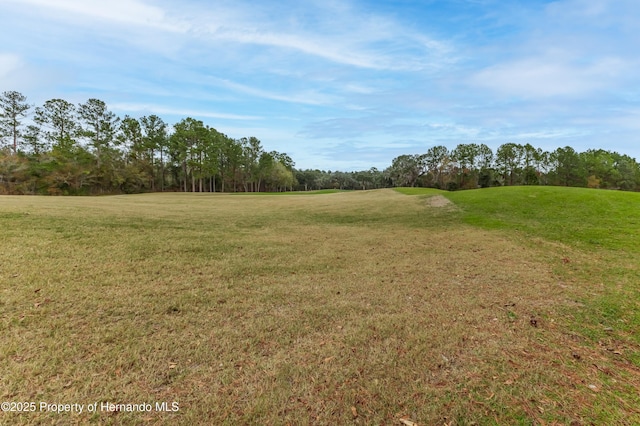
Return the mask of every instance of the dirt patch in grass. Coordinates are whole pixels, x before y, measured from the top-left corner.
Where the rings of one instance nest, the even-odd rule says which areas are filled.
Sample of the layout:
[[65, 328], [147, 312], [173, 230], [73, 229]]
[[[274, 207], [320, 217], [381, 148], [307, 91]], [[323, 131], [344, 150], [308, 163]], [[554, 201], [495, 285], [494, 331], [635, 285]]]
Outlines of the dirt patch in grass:
[[[93, 199], [58, 205], [59, 199], [18, 199], [10, 211], [21, 211], [24, 201], [32, 204], [30, 216], [9, 219], [20, 232], [10, 233], [0, 257], [2, 264], [0, 331], [0, 394], [3, 400], [91, 404], [96, 401], [129, 404], [177, 401], [177, 412], [0, 413], [0, 422], [15, 424], [60, 423], [162, 424], [400, 424], [402, 418], [421, 424], [632, 424], [639, 421], [637, 388], [640, 371], [619, 354], [635, 348], [617, 348], [613, 340], [595, 347], [569, 327], [581, 307], [575, 300], [594, 290], [589, 283], [558, 272], [558, 268], [576, 268], [576, 262], [566, 263], [555, 249], [523, 242], [506, 235], [458, 224], [431, 214], [422, 200], [388, 191], [306, 197], [150, 196]], [[135, 229], [122, 226], [124, 218], [137, 225]], [[145, 228], [144, 217], [153, 218], [153, 224]]]
[[452, 207], [453, 203], [448, 199], [441, 195], [435, 195], [427, 198], [427, 205], [431, 207], [441, 208], [444, 207]]

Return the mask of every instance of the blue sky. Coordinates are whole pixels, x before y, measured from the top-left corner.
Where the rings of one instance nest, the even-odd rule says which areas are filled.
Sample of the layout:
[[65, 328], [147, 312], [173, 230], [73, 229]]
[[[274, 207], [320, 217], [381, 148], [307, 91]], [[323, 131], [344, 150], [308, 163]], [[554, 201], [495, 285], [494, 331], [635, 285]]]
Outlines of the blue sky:
[[0, 0], [0, 91], [17, 90], [26, 95], [30, 103], [41, 105], [48, 99], [61, 98], [77, 104], [91, 98], [102, 99], [118, 116], [157, 114], [170, 124], [190, 115], [232, 137], [257, 136], [266, 149], [289, 153], [298, 168], [353, 170], [387, 167], [397, 155], [422, 153], [435, 144], [453, 149], [458, 143], [485, 143], [495, 150], [503, 142], [529, 143], [547, 150], [568, 145], [576, 149], [603, 148], [640, 157], [640, 0], [420, 0], [309, 0], [305, 1], [183, 0]]

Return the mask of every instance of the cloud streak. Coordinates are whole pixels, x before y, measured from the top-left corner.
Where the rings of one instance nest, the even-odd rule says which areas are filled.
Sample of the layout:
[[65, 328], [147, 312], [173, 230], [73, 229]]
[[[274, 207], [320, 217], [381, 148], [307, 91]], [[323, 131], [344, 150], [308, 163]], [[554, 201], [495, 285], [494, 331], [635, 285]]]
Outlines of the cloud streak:
[[612, 86], [617, 86], [617, 81], [628, 71], [629, 67], [623, 59], [603, 57], [592, 63], [571, 63], [564, 57], [553, 57], [544, 57], [526, 58], [511, 62], [503, 63], [486, 68], [472, 77], [472, 82], [481, 87], [487, 88], [504, 95], [531, 98], [563, 96], [570, 96], [585, 97]]
[[122, 103], [116, 103], [109, 105], [113, 110], [118, 111], [132, 113], [137, 113], [137, 115], [153, 114], [160, 115], [165, 114], [175, 116], [201, 118], [209, 118], [229, 120], [262, 120], [264, 117], [257, 116], [222, 113], [204, 110], [172, 108], [160, 105], [148, 104]]
[[157, 29], [174, 32], [184, 32], [187, 28], [179, 23], [174, 22], [169, 19], [163, 9], [135, 0], [111, 0], [107, 2], [91, 0], [58, 0], [54, 1], [40, 0], [5, 0], [5, 2], [12, 2], [37, 8], [47, 9], [59, 12], [59, 16], [67, 20], [74, 20], [78, 17], [88, 19]]

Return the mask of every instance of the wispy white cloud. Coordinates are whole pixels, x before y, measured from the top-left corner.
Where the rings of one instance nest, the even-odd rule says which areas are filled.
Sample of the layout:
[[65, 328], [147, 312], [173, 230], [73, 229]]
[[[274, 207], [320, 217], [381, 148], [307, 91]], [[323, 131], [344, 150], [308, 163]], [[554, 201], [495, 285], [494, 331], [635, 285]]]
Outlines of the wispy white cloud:
[[271, 33], [269, 32], [250, 32], [230, 30], [231, 31], [218, 32], [215, 34], [216, 38], [228, 41], [278, 47], [298, 51], [313, 56], [315, 56], [339, 63], [358, 67], [383, 69], [387, 67], [386, 64], [380, 63], [374, 55], [370, 55], [362, 51], [355, 51], [349, 52], [336, 40], [320, 40], [316, 37], [306, 37], [301, 34]]
[[45, 90], [61, 76], [57, 69], [44, 70], [30, 65], [21, 55], [13, 53], [4, 53], [0, 52], [0, 81], [3, 87], [0, 87], [0, 91], [9, 90], [14, 90], [27, 92], [33, 90]]
[[285, 102], [313, 105], [326, 105], [335, 102], [336, 98], [319, 92], [310, 90], [302, 93], [286, 94], [275, 93], [275, 92], [249, 86], [224, 79], [210, 79], [221, 86], [239, 93], [245, 94], [261, 98]]
[[583, 64], [578, 61], [572, 62], [565, 58], [554, 55], [545, 57], [531, 57], [498, 64], [488, 67], [474, 75], [471, 81], [479, 86], [491, 89], [505, 95], [532, 98], [560, 96], [575, 96], [584, 97], [607, 87], [616, 86], [620, 76], [628, 70], [628, 64], [620, 58], [599, 58], [592, 63]]
[[[162, 33], [172, 34], [178, 38], [169, 44], [179, 43], [188, 51], [198, 43], [216, 50], [230, 43], [240, 46], [274, 48], [279, 50], [281, 59], [288, 51], [343, 65], [376, 70], [418, 70], [433, 69], [451, 60], [451, 49], [446, 42], [409, 29], [401, 23], [381, 15], [365, 14], [344, 2], [342, 6], [318, 4], [310, 11], [273, 3], [268, 6], [238, 2], [222, 3], [221, 7], [211, 8], [192, 3], [164, 4], [134, 0], [115, 0], [108, 2], [93, 0], [2, 0], [16, 7], [31, 7], [41, 11], [48, 10], [52, 12], [46, 17], [81, 27], [102, 24], [101, 32], [135, 45], [148, 46], [153, 44], [153, 37], [130, 37], [130, 31], [155, 31], [159, 43], [170, 43]], [[306, 14], [311, 14], [313, 19], [307, 19]]]
[[68, 19], [72, 20], [79, 16], [92, 19], [153, 28], [175, 32], [182, 32], [186, 30], [185, 26], [169, 18], [163, 9], [137, 0], [111, 0], [107, 1], [93, 0], [58, 0], [54, 1], [42, 0], [3, 0], [7, 2], [12, 2], [33, 7], [49, 9], [59, 12]]
[[19, 56], [15, 54], [0, 53], [0, 79], [7, 79], [9, 76], [20, 68], [22, 64]]
[[431, 67], [438, 61], [444, 60], [445, 53], [451, 51], [446, 42], [409, 29], [401, 23], [382, 15], [365, 14], [346, 1], [339, 4], [316, 2], [305, 2], [303, 7], [297, 2], [270, 2], [265, 5], [236, 3], [225, 14], [224, 21], [208, 13], [196, 20], [191, 20], [192, 32], [211, 42], [221, 41], [240, 44], [262, 46], [295, 52], [344, 65], [377, 70], [413, 70]]
[[564, 96], [586, 98], [616, 91], [638, 80], [636, 70], [639, 63], [640, 39], [635, 28], [640, 24], [640, 3], [634, 0], [561, 0], [543, 4], [538, 8], [531, 8], [530, 13], [524, 16], [513, 38], [498, 44], [490, 51], [492, 55], [480, 66], [480, 70], [471, 75], [470, 83], [502, 95], [529, 98], [539, 98]]
[[538, 131], [529, 131], [517, 132], [510, 135], [505, 135], [511, 140], [523, 141], [538, 140], [544, 140], [542, 139], [562, 141], [562, 139], [588, 136], [589, 132], [582, 130], [567, 128], [561, 128], [559, 129], [549, 129]]
[[345, 90], [352, 93], [363, 94], [372, 94], [376, 92], [376, 89], [373, 87], [355, 83], [349, 83], [344, 86], [344, 90]]
[[184, 109], [167, 107], [162, 105], [129, 103], [113, 103], [108, 106], [113, 110], [144, 115], [147, 114], [164, 114], [176, 116], [199, 118], [209, 118], [231, 120], [261, 120], [264, 118], [259, 116], [232, 114], [216, 112], [205, 110]]

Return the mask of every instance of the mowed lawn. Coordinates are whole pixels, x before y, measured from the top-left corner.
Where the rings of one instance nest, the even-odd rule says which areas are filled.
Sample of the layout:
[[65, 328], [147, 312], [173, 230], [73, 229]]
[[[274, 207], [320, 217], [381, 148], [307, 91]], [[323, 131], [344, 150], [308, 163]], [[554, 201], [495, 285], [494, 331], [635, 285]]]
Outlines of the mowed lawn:
[[[639, 194], [550, 188], [501, 188], [451, 193], [429, 190], [385, 190], [285, 196], [201, 194], [153, 194], [100, 197], [0, 197], [0, 401], [37, 403], [33, 412], [0, 412], [0, 424], [271, 424], [276, 425], [397, 424], [440, 425], [489, 424], [640, 424], [640, 339]], [[83, 405], [84, 412], [58, 413], [41, 409], [40, 403]], [[151, 410], [129, 412], [99, 409], [105, 404], [150, 404]], [[97, 401], [98, 410], [89, 413], [87, 407]], [[154, 404], [167, 402], [162, 411]]]

